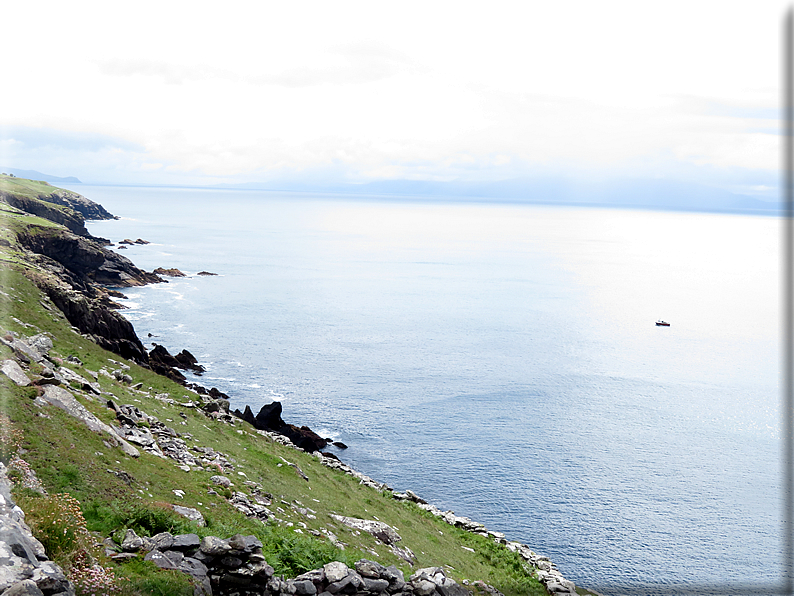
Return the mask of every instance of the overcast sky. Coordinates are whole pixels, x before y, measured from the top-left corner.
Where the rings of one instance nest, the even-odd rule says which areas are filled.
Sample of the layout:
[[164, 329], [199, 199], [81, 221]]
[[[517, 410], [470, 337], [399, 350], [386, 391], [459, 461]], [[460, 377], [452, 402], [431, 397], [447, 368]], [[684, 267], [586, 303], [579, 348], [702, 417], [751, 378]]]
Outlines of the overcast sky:
[[517, 2], [162, 2], [12, 2], [2, 8], [3, 90], [0, 94], [0, 166], [28, 169], [95, 182], [205, 183], [298, 180], [363, 182], [382, 179], [485, 180], [547, 175], [594, 176], [635, 175], [692, 180], [764, 197], [778, 184], [780, 39], [785, 2]]

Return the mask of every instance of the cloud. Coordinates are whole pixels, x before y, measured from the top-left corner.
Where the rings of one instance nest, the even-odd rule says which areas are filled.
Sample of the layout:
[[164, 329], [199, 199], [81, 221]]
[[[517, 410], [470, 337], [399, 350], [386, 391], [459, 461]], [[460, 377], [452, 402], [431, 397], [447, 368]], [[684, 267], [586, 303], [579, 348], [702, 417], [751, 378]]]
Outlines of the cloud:
[[158, 78], [167, 84], [182, 84], [186, 82], [203, 80], [215, 78], [232, 80], [237, 78], [235, 74], [230, 71], [205, 65], [187, 64], [180, 64], [147, 59], [114, 58], [106, 60], [97, 61], [98, 70], [104, 75], [116, 77], [132, 77], [137, 76]]
[[287, 69], [275, 74], [256, 75], [247, 79], [250, 83], [261, 84], [282, 85], [288, 87], [305, 87], [329, 84], [338, 85], [365, 84], [393, 77], [411, 66], [413, 62], [406, 55], [379, 42], [364, 40], [332, 47], [316, 55], [314, 63]]
[[109, 135], [78, 131], [71, 131], [52, 128], [21, 126], [0, 126], [0, 139], [15, 150], [31, 152], [40, 150], [94, 152], [114, 149], [126, 151], [142, 152], [145, 148], [130, 141]]

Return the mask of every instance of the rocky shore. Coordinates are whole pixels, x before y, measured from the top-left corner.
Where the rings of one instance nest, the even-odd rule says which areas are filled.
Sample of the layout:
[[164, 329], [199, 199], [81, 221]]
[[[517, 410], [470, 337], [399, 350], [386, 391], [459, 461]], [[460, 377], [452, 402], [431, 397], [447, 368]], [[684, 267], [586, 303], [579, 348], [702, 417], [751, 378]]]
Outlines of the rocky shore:
[[[205, 369], [187, 349], [173, 355], [156, 343], [148, 352], [130, 324], [120, 313], [114, 289], [167, 281], [160, 276], [178, 276], [178, 269], [163, 269], [149, 274], [107, 248], [106, 240], [94, 238], [86, 231], [82, 217], [109, 218], [114, 217], [86, 199], [65, 196], [60, 199], [81, 210], [62, 223], [67, 229], [27, 226], [17, 234], [18, 244], [37, 269], [27, 275], [50, 300], [41, 307], [62, 312], [75, 331], [107, 350], [170, 379], [197, 395], [198, 400], [180, 401], [165, 393], [154, 398], [200, 411], [218, 424], [248, 425], [271, 440], [313, 455], [325, 466], [353, 477], [362, 485], [401, 501], [409, 501], [450, 525], [503, 545], [537, 570], [537, 577], [550, 593], [575, 593], [575, 585], [562, 576], [553, 563], [529, 548], [452, 511], [442, 511], [409, 490], [399, 492], [349, 467], [332, 454], [323, 452], [330, 442], [305, 426], [300, 427], [283, 421], [281, 402], [267, 404], [256, 414], [248, 407], [230, 412], [229, 397], [218, 390], [187, 382], [182, 370], [200, 375]], [[352, 568], [338, 561], [293, 578], [276, 577], [261, 552], [257, 537], [236, 535], [228, 538], [162, 534], [147, 539], [128, 532], [122, 544], [106, 543], [108, 556], [117, 560], [140, 554], [162, 569], [180, 570], [194, 578], [201, 594], [246, 595], [314, 595], [353, 594], [370, 595], [463, 596], [473, 588], [495, 594], [499, 592], [486, 584], [463, 586], [450, 579], [442, 567], [418, 569], [406, 579], [398, 568], [363, 559]], [[185, 471], [214, 469], [217, 491], [229, 490], [229, 503], [250, 518], [279, 523], [279, 514], [265, 490], [255, 482], [246, 482], [247, 492], [234, 489], [227, 475], [236, 472], [232, 457], [209, 448], [188, 447], [185, 436], [134, 404], [105, 400], [116, 421], [111, 425], [101, 421], [75, 398], [75, 386], [85, 396], [104, 399], [98, 380], [102, 375], [128, 386], [130, 392], [146, 393], [127, 372], [128, 366], [118, 361], [114, 367], [78, 372], [81, 362], [54, 362], [48, 354], [53, 344], [43, 332], [28, 336], [3, 331], [0, 341], [13, 351], [14, 358], [2, 362], [2, 372], [18, 386], [39, 387], [38, 404], [57, 407], [104, 436], [107, 442], [135, 459], [143, 451], [174, 462]], [[24, 513], [12, 503], [4, 467], [0, 469], [0, 559], [14, 562], [0, 568], [0, 596], [27, 594], [66, 595], [75, 593], [61, 570], [46, 558], [43, 549], [24, 524]], [[377, 520], [335, 516], [337, 522], [356, 531], [369, 533], [412, 567], [417, 559], [393, 528]], [[4, 194], [0, 200], [23, 213], [52, 215], [51, 210]], [[176, 504], [173, 510], [197, 522], [204, 520], [197, 510], [178, 511]], [[281, 459], [308, 481], [298, 464]], [[308, 508], [292, 504], [303, 515], [312, 515]], [[34, 375], [24, 369], [32, 365], [41, 372]], [[337, 538], [329, 531], [325, 536], [333, 543]]]

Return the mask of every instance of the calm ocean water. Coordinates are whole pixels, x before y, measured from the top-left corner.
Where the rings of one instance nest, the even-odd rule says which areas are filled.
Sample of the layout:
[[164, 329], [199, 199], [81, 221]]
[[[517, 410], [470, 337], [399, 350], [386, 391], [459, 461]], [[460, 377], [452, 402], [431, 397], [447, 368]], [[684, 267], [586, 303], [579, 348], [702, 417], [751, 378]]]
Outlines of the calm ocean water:
[[[176, 267], [192, 275], [206, 269], [220, 276], [172, 279], [170, 283], [126, 290], [129, 317], [142, 339], [149, 333], [173, 352], [188, 348], [209, 369], [200, 382], [230, 394], [234, 408], [282, 400], [285, 421], [303, 424], [350, 446], [340, 457], [359, 470], [400, 489], [411, 488], [435, 504], [478, 520], [552, 558], [566, 577], [607, 594], [620, 593], [619, 586], [688, 584], [687, 594], [697, 586], [763, 585], [776, 582], [782, 573], [779, 335], [780, 220], [771, 217], [384, 199], [245, 191], [75, 186], [123, 219], [89, 224], [92, 233], [114, 240], [143, 238], [153, 243], [121, 251], [143, 268]], [[653, 325], [660, 317], [672, 323], [668, 329]]]

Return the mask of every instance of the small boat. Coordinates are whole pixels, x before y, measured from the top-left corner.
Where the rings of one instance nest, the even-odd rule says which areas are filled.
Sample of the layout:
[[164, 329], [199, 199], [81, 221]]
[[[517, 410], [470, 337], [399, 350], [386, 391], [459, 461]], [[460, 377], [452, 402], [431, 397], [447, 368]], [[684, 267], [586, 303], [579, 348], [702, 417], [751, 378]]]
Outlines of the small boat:
[[662, 326], [669, 327], [670, 325], [671, 324], [662, 320], [659, 320], [656, 322], [656, 326]]

